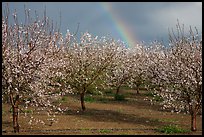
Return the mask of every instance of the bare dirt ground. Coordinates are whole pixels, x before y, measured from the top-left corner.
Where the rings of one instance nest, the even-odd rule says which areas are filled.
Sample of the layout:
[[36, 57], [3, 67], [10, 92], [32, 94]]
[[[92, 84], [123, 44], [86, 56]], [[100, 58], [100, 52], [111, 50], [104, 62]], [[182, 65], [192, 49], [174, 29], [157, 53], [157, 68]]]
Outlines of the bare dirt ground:
[[[9, 111], [8, 105], [3, 104], [2, 119], [2, 135], [34, 135], [38, 134], [43, 135], [57, 135], [61, 134], [68, 135], [164, 135], [167, 133], [162, 133], [155, 130], [166, 125], [177, 125], [182, 128], [189, 130], [190, 128], [190, 115], [184, 114], [179, 113], [179, 114], [161, 110], [158, 104], [151, 105], [151, 102], [148, 100], [152, 97], [144, 95], [145, 92], [141, 92], [141, 94], [135, 94], [135, 91], [129, 90], [125, 90], [121, 92], [126, 93], [126, 101], [115, 101], [113, 96], [101, 96], [97, 95], [92, 97], [96, 99], [91, 102], [86, 102], [86, 111], [84, 112], [81, 111], [79, 96], [78, 95], [66, 96], [66, 100], [62, 104], [70, 109], [68, 111], [62, 114], [57, 115], [56, 118], [58, 118], [58, 122], [51, 125], [48, 122], [44, 125], [40, 124], [32, 127], [28, 124], [28, 119], [24, 118], [21, 113], [19, 119], [20, 129], [20, 133], [14, 133], [12, 126], [12, 115]], [[176, 134], [189, 135], [202, 135], [202, 116], [198, 114], [197, 119], [197, 132], [178, 133]], [[47, 119], [46, 115], [35, 115], [35, 117], [39, 117], [42, 119]]]

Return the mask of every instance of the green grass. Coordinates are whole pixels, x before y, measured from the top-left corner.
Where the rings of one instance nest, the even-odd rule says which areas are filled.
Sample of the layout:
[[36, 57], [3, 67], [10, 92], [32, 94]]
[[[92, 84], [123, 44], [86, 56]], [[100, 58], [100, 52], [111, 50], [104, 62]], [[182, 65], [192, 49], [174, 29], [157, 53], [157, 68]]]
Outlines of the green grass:
[[115, 94], [114, 99], [118, 101], [125, 101], [125, 96], [122, 94]]
[[85, 96], [84, 101], [86, 102], [90, 102], [91, 103], [96, 101], [95, 98], [91, 97], [93, 96], [87, 95], [89, 96]]
[[112, 89], [106, 89], [103, 91], [106, 95], [110, 95], [113, 96], [114, 94]]
[[102, 133], [111, 133], [112, 131], [108, 129], [99, 129], [99, 132]]
[[164, 122], [178, 122], [178, 120], [174, 119], [160, 119], [157, 121]]
[[25, 112], [23, 113], [33, 113], [33, 111], [28, 109], [23, 111]]
[[102, 102], [102, 103], [106, 103], [110, 102], [110, 99], [108, 99], [110, 98], [100, 97], [96, 100]]
[[[21, 111], [21, 110], [18, 112], [23, 113], [21, 112], [25, 113], [33, 113], [33, 110], [27, 109], [23, 110]], [[13, 111], [12, 106], [9, 111], [9, 113], [13, 113]]]
[[68, 97], [64, 96], [63, 97], [53, 102], [57, 104], [62, 103], [66, 103], [68, 101]]
[[67, 102], [67, 100], [68, 100], [66, 96], [64, 96], [61, 98], [61, 102]]
[[123, 94], [127, 97], [130, 97], [136, 94], [131, 92], [127, 92]]
[[2, 115], [6, 114], [6, 113], [2, 108]]
[[89, 128], [81, 128], [80, 130], [83, 131], [87, 131], [92, 129]]
[[120, 108], [119, 109], [118, 107], [117, 112], [122, 113], [124, 110]]
[[179, 127], [176, 125], [166, 125], [168, 126], [164, 126], [157, 129], [158, 132], [169, 134], [180, 133], [187, 133], [191, 131], [189, 130], [183, 129]]

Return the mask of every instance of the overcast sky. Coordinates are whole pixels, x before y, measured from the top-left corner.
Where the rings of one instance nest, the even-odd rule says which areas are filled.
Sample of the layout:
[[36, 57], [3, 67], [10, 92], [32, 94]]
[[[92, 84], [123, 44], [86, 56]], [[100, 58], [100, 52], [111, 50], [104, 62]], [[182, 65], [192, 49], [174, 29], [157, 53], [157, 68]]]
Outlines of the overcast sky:
[[[46, 5], [46, 10], [47, 16], [51, 18], [55, 22], [59, 23], [60, 17], [60, 11], [61, 13], [61, 31], [64, 35], [68, 29], [74, 33], [77, 28], [77, 24], [80, 23], [79, 26], [78, 37], [83, 33], [88, 31], [90, 33], [94, 36], [109, 36], [116, 39], [126, 40], [124, 36], [128, 37], [128, 35], [138, 41], [143, 41], [148, 42], [156, 40], [161, 40], [168, 41], [168, 28], [175, 28], [178, 18], [180, 23], [185, 25], [187, 32], [190, 25], [193, 27], [197, 27], [201, 33], [202, 27], [202, 2], [110, 2], [103, 4], [100, 2], [13, 2], [9, 3], [10, 11], [12, 12], [16, 9], [20, 20], [24, 21], [24, 5], [28, 8], [33, 12], [36, 10], [38, 14], [42, 16]], [[4, 8], [5, 2], [2, 5], [2, 11]], [[126, 33], [131, 32], [131, 35]]]

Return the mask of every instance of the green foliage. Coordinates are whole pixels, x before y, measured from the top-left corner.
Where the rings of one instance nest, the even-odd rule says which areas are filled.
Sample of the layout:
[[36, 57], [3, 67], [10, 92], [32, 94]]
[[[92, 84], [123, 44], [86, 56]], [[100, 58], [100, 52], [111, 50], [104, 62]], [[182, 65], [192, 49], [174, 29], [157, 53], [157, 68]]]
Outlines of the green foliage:
[[99, 101], [104, 103], [108, 103], [110, 100], [110, 99], [103, 97], [101, 97], [97, 99]]
[[101, 86], [104, 82], [104, 80], [99, 79], [95, 79], [97, 80], [95, 81], [90, 85], [87, 87], [87, 89], [86, 93], [94, 95], [101, 95], [100, 91], [103, 91], [104, 90], [102, 86]]
[[146, 92], [148, 93], [144, 93], [144, 95], [150, 97], [154, 97], [154, 93], [152, 92]]
[[25, 112], [23, 113], [33, 113], [33, 111], [28, 109], [23, 111]]
[[152, 92], [148, 92], [143, 95], [150, 97], [153, 97], [153, 101], [159, 102], [164, 101], [162, 97]]
[[191, 131], [184, 129], [180, 128], [176, 125], [168, 125], [157, 129], [158, 132], [169, 134], [178, 133], [186, 133]]
[[67, 100], [68, 100], [66, 96], [63, 96], [60, 101], [63, 102], [67, 102]]
[[126, 90], [130, 90], [131, 88], [129, 86], [125, 86], [125, 85], [121, 87], [121, 89]]
[[61, 103], [69, 101], [67, 100], [69, 99], [65, 96], [63, 96], [63, 97], [55, 101], [54, 100], [54, 104], [58, 104]]
[[112, 90], [113, 89], [105, 89], [104, 92], [106, 95], [114, 95], [114, 94]]
[[86, 93], [91, 94], [97, 94], [95, 93], [96, 91], [95, 85], [90, 85], [87, 90]]
[[114, 100], [120, 101], [124, 101], [125, 100], [125, 96], [122, 94], [115, 94], [114, 98], [116, 99]]
[[164, 101], [164, 100], [161, 96], [155, 95], [154, 94], [153, 101], [160, 102]]
[[96, 86], [94, 85], [90, 85], [87, 90], [86, 92], [87, 94], [96, 95], [101, 95], [102, 93], [100, 88], [96, 88]]
[[9, 110], [9, 113], [13, 113], [13, 109], [12, 106]]
[[60, 77], [56, 77], [55, 81], [59, 83], [61, 83], [65, 81]]
[[93, 99], [93, 97], [89, 95], [84, 97], [84, 101], [89, 102], [91, 103], [96, 101], [94, 97]]

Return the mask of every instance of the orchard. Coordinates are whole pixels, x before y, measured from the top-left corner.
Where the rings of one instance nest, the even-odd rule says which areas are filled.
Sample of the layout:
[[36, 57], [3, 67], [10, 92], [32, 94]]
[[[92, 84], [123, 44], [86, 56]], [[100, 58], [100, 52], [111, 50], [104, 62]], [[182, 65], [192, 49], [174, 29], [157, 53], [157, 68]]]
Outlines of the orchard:
[[67, 108], [62, 108], [60, 103], [55, 102], [65, 95], [70, 95], [74, 94], [79, 95], [81, 110], [86, 111], [85, 97], [90, 88], [98, 92], [102, 92], [106, 89], [116, 89], [114, 94], [119, 95], [121, 87], [126, 86], [132, 89], [138, 94], [141, 86], [161, 97], [163, 101], [161, 103], [163, 109], [169, 109], [173, 112], [182, 113], [188, 113], [191, 117], [191, 130], [196, 132], [196, 117], [202, 108], [202, 38], [197, 30], [190, 27], [188, 34], [184, 33], [184, 27], [178, 23], [176, 26], [176, 33], [173, 31], [169, 31], [169, 46], [167, 47], [158, 42], [153, 43], [150, 45], [146, 45], [139, 43], [131, 48], [127, 48], [122, 41], [118, 41], [112, 38], [106, 37], [99, 38], [87, 32], [83, 33], [80, 39], [77, 39], [75, 34], [71, 34], [68, 30], [64, 37], [59, 29], [55, 28], [45, 12], [42, 18], [38, 17], [32, 18], [28, 9], [25, 9], [25, 13], [26, 19], [24, 23], [19, 23], [17, 11], [12, 14], [13, 24], [9, 23], [10, 13], [8, 6], [2, 15], [2, 103], [10, 104], [13, 120], [13, 128], [14, 132], [20, 132], [19, 117], [19, 113], [23, 113], [30, 118], [29, 124], [45, 124], [43, 120], [33, 117], [27, 110], [32, 107], [34, 111], [47, 114], [48, 119], [55, 123], [57, 120], [56, 114], [67, 112]]

